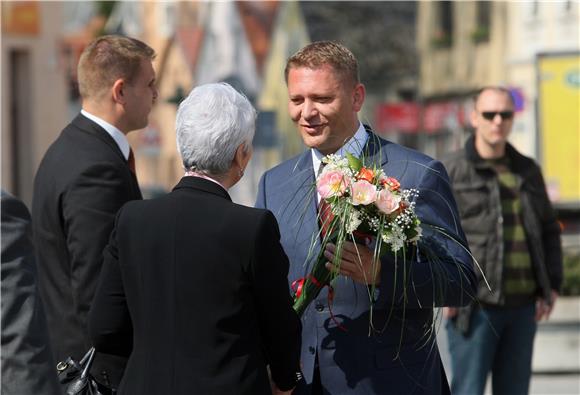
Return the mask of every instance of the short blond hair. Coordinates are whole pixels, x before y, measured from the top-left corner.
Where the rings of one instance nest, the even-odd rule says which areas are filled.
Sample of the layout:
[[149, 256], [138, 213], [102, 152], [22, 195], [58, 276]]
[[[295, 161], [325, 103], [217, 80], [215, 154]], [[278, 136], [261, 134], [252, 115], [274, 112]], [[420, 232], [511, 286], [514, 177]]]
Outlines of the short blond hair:
[[353, 85], [360, 82], [359, 74], [358, 61], [349, 49], [338, 43], [330, 41], [317, 41], [306, 46], [290, 57], [287, 62], [285, 70], [285, 79], [288, 83], [288, 75], [291, 68], [296, 68], [305, 67], [313, 69], [319, 68], [325, 65], [329, 65], [347, 81], [352, 81]]
[[81, 54], [77, 70], [79, 90], [80, 94], [83, 99], [99, 97], [103, 92], [113, 86], [114, 82], [119, 79], [123, 79], [130, 84], [137, 75], [139, 71], [142, 60], [153, 60], [156, 56], [154, 50], [146, 44], [136, 39], [118, 35], [108, 35], [99, 37], [88, 45]]
[[479, 98], [481, 94], [487, 91], [493, 91], [500, 94], [504, 94], [508, 98], [514, 108], [515, 106], [515, 101], [511, 91], [507, 88], [502, 86], [496, 85], [491, 85], [489, 86], [485, 86], [479, 89], [474, 96], [473, 99], [474, 106], [477, 107], [477, 105]]

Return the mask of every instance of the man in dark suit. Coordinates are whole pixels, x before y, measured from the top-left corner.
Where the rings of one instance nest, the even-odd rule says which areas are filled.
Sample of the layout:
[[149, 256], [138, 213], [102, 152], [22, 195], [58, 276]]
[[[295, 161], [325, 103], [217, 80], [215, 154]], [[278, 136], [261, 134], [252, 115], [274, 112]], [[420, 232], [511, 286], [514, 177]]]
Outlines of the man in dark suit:
[[240, 180], [252, 154], [251, 144], [255, 126], [255, 111], [249, 101], [227, 84], [210, 84], [196, 87], [180, 105], [176, 123], [179, 147], [186, 173], [171, 193], [156, 199], [130, 202], [120, 209], [105, 257], [103, 268], [90, 315], [90, 330], [96, 349], [130, 357], [118, 394], [177, 395], [195, 394], [230, 395], [272, 395], [267, 368], [269, 364], [275, 394], [289, 394], [296, 384], [300, 349], [300, 321], [294, 310], [286, 281], [288, 260], [281, 246], [278, 226], [271, 212], [235, 204], [226, 191]]
[[2, 325], [1, 332], [1, 393], [5, 395], [16, 395], [27, 394], [50, 395], [61, 394], [57, 381], [55, 366], [48, 340], [48, 332], [45, 315], [37, 291], [37, 278], [30, 224], [30, 215], [27, 208], [21, 201], [2, 190], [1, 195], [1, 318]]
[[[70, 356], [78, 360], [91, 346], [87, 328], [87, 317], [102, 264], [102, 252], [112, 229], [116, 212], [127, 201], [142, 198], [134, 171], [134, 160], [126, 135], [131, 131], [143, 128], [147, 125], [149, 113], [157, 97], [152, 61], [155, 55], [150, 47], [135, 39], [119, 36], [103, 36], [90, 43], [80, 57], [78, 68], [79, 89], [82, 99], [82, 112], [62, 132], [46, 153], [35, 176], [32, 214], [41, 296], [46, 309], [51, 344], [56, 360], [63, 360]], [[97, 355], [93, 365], [93, 376], [101, 383], [116, 386], [120, 379], [125, 361], [117, 357]]]
[[[382, 167], [386, 175], [397, 178], [404, 189], [417, 188], [416, 213], [423, 223], [437, 226], [457, 241], [451, 241], [440, 233], [430, 234], [439, 246], [447, 250], [448, 260], [442, 253], [437, 260], [420, 254], [404, 260], [388, 255], [380, 259], [378, 274], [374, 275], [371, 248], [346, 242], [342, 254], [339, 277], [335, 283], [333, 301], [325, 287], [302, 316], [303, 330], [301, 359], [303, 366], [304, 379], [296, 389], [295, 394], [438, 394], [449, 392], [433, 331], [433, 306], [465, 305], [473, 293], [475, 277], [446, 173], [441, 163], [420, 153], [382, 139], [360, 123], [357, 116], [364, 102], [365, 88], [359, 81], [357, 61], [347, 47], [331, 42], [316, 42], [305, 47], [289, 59], [286, 68], [290, 115], [297, 125], [302, 138], [310, 150], [281, 164], [265, 173], [260, 182], [256, 206], [271, 210], [279, 222], [283, 246], [290, 259], [289, 283], [305, 278], [310, 272], [317, 251], [311, 252], [312, 235], [318, 234], [317, 210], [318, 200], [314, 187], [322, 156], [330, 154], [365, 156], [366, 165]], [[334, 246], [329, 244], [325, 256], [332, 262], [336, 252]], [[429, 228], [422, 225], [423, 232], [427, 237]], [[372, 284], [376, 285], [375, 294], [371, 295]]]

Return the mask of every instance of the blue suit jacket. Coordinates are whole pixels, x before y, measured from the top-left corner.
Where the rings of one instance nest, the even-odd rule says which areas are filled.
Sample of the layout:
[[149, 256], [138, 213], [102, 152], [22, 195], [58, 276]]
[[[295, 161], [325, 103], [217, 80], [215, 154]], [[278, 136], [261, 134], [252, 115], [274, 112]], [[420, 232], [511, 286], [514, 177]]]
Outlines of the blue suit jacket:
[[[446, 172], [442, 164], [425, 155], [385, 140], [370, 132], [369, 140], [363, 151], [368, 163], [380, 165], [387, 175], [399, 179], [402, 188], [416, 188], [419, 192], [416, 211], [422, 222], [438, 226], [458, 241], [454, 241], [423, 226], [424, 235], [432, 237], [442, 247], [432, 246], [438, 259], [421, 254], [405, 263], [390, 256], [382, 258], [381, 284], [371, 296], [368, 287], [341, 276], [335, 281], [334, 299], [329, 308], [327, 287], [303, 314], [303, 335], [301, 359], [305, 381], [297, 389], [295, 394], [309, 394], [317, 353], [322, 385], [330, 394], [436, 394], [449, 392], [438, 352], [433, 325], [433, 307], [466, 305], [470, 300], [475, 288], [475, 276], [453, 197]], [[282, 244], [290, 260], [289, 283], [308, 275], [319, 248], [318, 243], [309, 254], [313, 236], [318, 230], [315, 180], [310, 150], [267, 171], [261, 178], [256, 206], [272, 210], [279, 223]], [[441, 248], [449, 252], [447, 260]], [[371, 303], [374, 304], [371, 326]]]

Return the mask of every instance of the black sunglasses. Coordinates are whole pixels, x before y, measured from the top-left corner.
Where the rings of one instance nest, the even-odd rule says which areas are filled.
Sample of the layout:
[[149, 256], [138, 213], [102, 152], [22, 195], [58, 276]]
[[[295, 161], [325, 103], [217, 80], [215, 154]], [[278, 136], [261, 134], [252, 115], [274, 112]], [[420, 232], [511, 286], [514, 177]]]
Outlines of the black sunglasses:
[[488, 111], [483, 111], [485, 112], [481, 112], [481, 114], [486, 120], [491, 121], [499, 114], [502, 120], [509, 120], [513, 118], [515, 112], [511, 111], [494, 112]]

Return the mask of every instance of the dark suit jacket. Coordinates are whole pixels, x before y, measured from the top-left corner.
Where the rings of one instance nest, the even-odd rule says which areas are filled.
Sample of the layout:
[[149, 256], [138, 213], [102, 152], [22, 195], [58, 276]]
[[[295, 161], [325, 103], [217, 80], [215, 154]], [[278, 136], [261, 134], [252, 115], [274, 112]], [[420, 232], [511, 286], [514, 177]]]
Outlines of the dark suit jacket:
[[[470, 255], [459, 243], [467, 244], [460, 226], [456, 207], [445, 170], [441, 163], [415, 151], [387, 141], [369, 132], [369, 140], [363, 151], [369, 164], [382, 167], [387, 175], [399, 179], [402, 188], [414, 188], [419, 190], [416, 212], [422, 222], [439, 226], [460, 242], [453, 242], [439, 234], [432, 235], [455, 259], [445, 260], [441, 254], [438, 261], [424, 255], [421, 262], [410, 258], [404, 262], [401, 258], [395, 263], [392, 256], [382, 257], [381, 282], [374, 295], [369, 295], [369, 288], [346, 277], [339, 277], [334, 285], [334, 299], [331, 306], [334, 317], [346, 330], [337, 326], [328, 307], [328, 287], [324, 289], [302, 316], [303, 332], [301, 359], [306, 383], [311, 383], [317, 354], [322, 385], [331, 394], [437, 394], [449, 391], [442, 367], [432, 326], [433, 306], [455, 306], [468, 303], [474, 291], [475, 278]], [[312, 238], [318, 231], [315, 179], [310, 150], [281, 164], [265, 173], [260, 182], [256, 206], [271, 210], [279, 222], [282, 244], [290, 260], [289, 282], [306, 277], [310, 271], [319, 247], [317, 240], [313, 254], [309, 255]], [[309, 394], [311, 389], [307, 384], [298, 388], [295, 394]], [[370, 311], [371, 298], [374, 306], [371, 329]], [[424, 233], [429, 233], [426, 226], [422, 226]]]
[[[116, 143], [108, 133], [96, 124], [82, 115], [78, 115], [62, 132], [46, 153], [35, 176], [32, 213], [41, 297], [45, 306], [52, 348], [56, 361], [64, 360], [69, 356], [80, 359], [92, 345], [88, 336], [87, 319], [102, 264], [102, 253], [113, 227], [115, 215], [120, 207], [128, 201], [142, 197], [136, 180]], [[124, 362], [120, 358], [97, 355], [93, 365], [93, 373], [100, 382], [110, 381], [114, 387], [121, 378]]]
[[266, 364], [270, 363], [271, 375], [280, 388], [289, 389], [295, 385], [300, 353], [300, 321], [293, 310], [287, 282], [288, 260], [279, 241], [279, 230], [271, 212], [233, 204], [227, 192], [213, 181], [195, 177], [184, 177], [169, 195], [153, 200], [129, 203], [120, 210], [110, 242], [105, 252], [105, 262], [91, 312], [90, 329], [97, 350], [131, 356], [119, 390], [120, 394], [244, 394], [253, 395], [270, 393]]
[[1, 393], [7, 395], [35, 394], [44, 395], [60, 394], [60, 388], [57, 381], [55, 365], [48, 342], [48, 332], [43, 309], [38, 295], [36, 283], [36, 267], [34, 259], [34, 251], [31, 241], [30, 215], [25, 205], [18, 199], [2, 191], [1, 204], [1, 319], [2, 323], [1, 334], [1, 366], [2, 370]]

